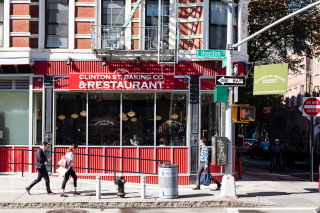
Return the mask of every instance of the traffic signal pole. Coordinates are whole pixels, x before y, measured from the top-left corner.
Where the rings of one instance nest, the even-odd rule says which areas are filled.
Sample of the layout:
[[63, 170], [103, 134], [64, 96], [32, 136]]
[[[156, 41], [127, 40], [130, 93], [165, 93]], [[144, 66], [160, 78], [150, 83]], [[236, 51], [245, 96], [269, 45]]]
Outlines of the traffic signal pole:
[[[227, 33], [227, 63], [226, 76], [232, 76], [233, 74], [232, 70], [233, 66], [232, 55], [235, 48], [262, 33], [277, 25], [286, 20], [294, 16], [319, 4], [320, 4], [320, 1], [315, 2], [293, 13], [288, 15], [277, 21], [271, 24], [257, 32], [243, 40], [233, 45], [233, 0], [222, 0], [228, 4], [228, 10]], [[222, 182], [221, 195], [225, 197], [236, 197], [236, 191], [234, 178], [230, 178], [230, 175], [232, 175], [232, 140], [234, 132], [232, 122], [232, 109], [233, 99], [232, 101], [233, 93], [233, 89], [230, 85], [228, 88], [228, 101], [226, 105], [226, 124], [225, 128], [226, 128], [225, 134], [228, 139], [228, 161], [225, 172], [225, 176], [223, 178]]]

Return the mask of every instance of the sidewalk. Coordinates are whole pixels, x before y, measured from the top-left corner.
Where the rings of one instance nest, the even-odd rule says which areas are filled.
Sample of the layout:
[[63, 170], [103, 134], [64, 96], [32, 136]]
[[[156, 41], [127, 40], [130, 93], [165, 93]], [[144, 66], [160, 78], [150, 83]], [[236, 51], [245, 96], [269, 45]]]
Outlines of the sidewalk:
[[[58, 194], [49, 196], [44, 189], [32, 189], [30, 196], [23, 190], [2, 190], [16, 182], [16, 186], [23, 183], [24, 188], [27, 186], [26, 181], [31, 183], [35, 176], [30, 174], [21, 181], [21, 176], [17, 175], [0, 175], [0, 209], [9, 208], [94, 208], [106, 209], [127, 208], [187, 208], [196, 207], [200, 208], [205, 207], [242, 207], [265, 206], [277, 206], [282, 207], [291, 206], [320, 206], [320, 196], [317, 182], [287, 181], [261, 181], [251, 176], [244, 176], [242, 180], [236, 180], [237, 198], [224, 198], [220, 196], [220, 191], [215, 190], [216, 185], [212, 185], [207, 187], [201, 185], [201, 190], [191, 190], [195, 185], [187, 186], [179, 186], [179, 199], [162, 199], [158, 198], [158, 185], [147, 185], [147, 199], [141, 199], [140, 194], [140, 184], [126, 183], [125, 188], [126, 195], [124, 199], [116, 197], [117, 189], [112, 182], [102, 183], [102, 195], [100, 201], [95, 198], [95, 181], [83, 180], [79, 180], [79, 189], [81, 195], [74, 196], [71, 191], [73, 187], [70, 182], [66, 190], [69, 196], [68, 198], [60, 197], [61, 190], [52, 188], [52, 190]], [[62, 179], [51, 178], [52, 187], [56, 184], [61, 184]], [[40, 181], [39, 187], [44, 186], [44, 181]]]

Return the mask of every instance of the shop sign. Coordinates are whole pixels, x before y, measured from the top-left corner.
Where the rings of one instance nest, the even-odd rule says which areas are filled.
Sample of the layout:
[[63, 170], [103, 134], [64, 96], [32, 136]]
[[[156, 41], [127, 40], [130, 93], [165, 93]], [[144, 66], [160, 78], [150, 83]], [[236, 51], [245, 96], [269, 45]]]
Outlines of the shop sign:
[[253, 95], [260, 95], [281, 94], [286, 94], [287, 92], [287, 82], [288, 64], [284, 63], [284, 64], [265, 65], [259, 66], [255, 66], [254, 69], [254, 80]]
[[132, 74], [125, 70], [118, 70], [111, 74], [100, 73], [102, 74], [69, 74], [69, 89], [72, 90], [174, 90], [174, 75], [170, 74]]

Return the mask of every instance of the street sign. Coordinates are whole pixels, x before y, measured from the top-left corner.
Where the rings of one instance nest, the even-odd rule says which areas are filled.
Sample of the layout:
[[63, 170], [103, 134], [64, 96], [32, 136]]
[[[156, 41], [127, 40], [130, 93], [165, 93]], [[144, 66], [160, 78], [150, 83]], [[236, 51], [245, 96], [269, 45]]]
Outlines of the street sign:
[[246, 84], [246, 78], [242, 76], [216, 76], [216, 82], [215, 82], [217, 86], [245, 86]]
[[310, 97], [304, 97], [303, 100], [303, 116], [320, 116], [320, 98]]
[[227, 66], [227, 59], [226, 59], [222, 61], [222, 68], [223, 68]]
[[264, 107], [264, 113], [271, 113], [271, 111], [272, 107]]
[[226, 57], [226, 51], [224, 50], [196, 50], [196, 57]]

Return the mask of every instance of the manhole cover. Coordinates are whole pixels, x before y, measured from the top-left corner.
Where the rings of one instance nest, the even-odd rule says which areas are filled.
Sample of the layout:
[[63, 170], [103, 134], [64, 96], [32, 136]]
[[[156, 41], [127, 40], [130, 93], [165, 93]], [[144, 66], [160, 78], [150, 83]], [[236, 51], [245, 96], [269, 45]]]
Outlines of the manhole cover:
[[85, 210], [75, 209], [58, 209], [54, 210], [50, 210], [45, 213], [89, 213], [89, 212]]

